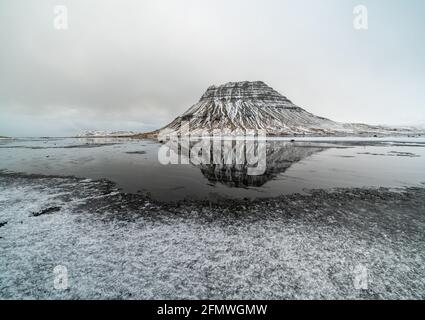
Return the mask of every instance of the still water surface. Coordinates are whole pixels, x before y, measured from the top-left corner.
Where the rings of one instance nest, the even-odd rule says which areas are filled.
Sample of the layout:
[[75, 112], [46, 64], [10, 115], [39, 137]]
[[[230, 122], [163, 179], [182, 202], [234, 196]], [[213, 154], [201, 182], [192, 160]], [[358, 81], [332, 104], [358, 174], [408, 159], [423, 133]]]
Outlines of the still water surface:
[[262, 176], [248, 176], [245, 165], [239, 166], [232, 165], [224, 166], [183, 164], [163, 165], [158, 161], [158, 151], [162, 144], [149, 140], [115, 139], [84, 139], [58, 138], [38, 139], [0, 139], [0, 170], [35, 174], [75, 176], [93, 179], [106, 178], [116, 183], [125, 192], [148, 192], [154, 199], [162, 201], [172, 201], [186, 199], [200, 199], [219, 200], [223, 198], [247, 198], [270, 197], [291, 193], [304, 193], [312, 189], [342, 187], [391, 187], [424, 186], [425, 178], [425, 139], [417, 138], [371, 139], [337, 139], [327, 138], [304, 140], [298, 139], [294, 142], [284, 139], [273, 139], [267, 142], [267, 168]]

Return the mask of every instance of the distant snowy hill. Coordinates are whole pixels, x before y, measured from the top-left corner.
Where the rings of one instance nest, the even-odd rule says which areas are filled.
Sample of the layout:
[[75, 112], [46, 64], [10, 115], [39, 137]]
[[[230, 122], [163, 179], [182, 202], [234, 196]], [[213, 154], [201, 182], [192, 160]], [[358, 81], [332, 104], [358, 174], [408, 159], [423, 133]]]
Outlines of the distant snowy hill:
[[179, 131], [183, 122], [189, 125], [191, 135], [199, 135], [204, 131], [211, 132], [216, 129], [232, 131], [237, 134], [244, 134], [245, 130], [265, 130], [268, 135], [282, 136], [295, 135], [308, 135], [312, 136], [331, 135], [402, 135], [416, 134], [420, 131], [425, 131], [410, 127], [373, 126], [364, 124], [344, 123], [335, 122], [329, 119], [317, 116], [292, 103], [290, 100], [262, 82], [233, 82], [218, 86], [211, 86], [196, 104], [161, 130]]
[[96, 130], [93, 130], [89, 131], [84, 131], [84, 132], [77, 135], [76, 137], [119, 137], [132, 136], [136, 134], [136, 132], [128, 131], [110, 131]]

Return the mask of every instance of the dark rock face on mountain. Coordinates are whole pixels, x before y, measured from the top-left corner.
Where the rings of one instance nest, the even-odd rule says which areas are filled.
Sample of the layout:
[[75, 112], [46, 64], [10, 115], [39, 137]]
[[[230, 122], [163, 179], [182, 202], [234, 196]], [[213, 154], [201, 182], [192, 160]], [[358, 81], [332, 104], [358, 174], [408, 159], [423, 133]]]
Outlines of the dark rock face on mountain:
[[[283, 136], [292, 135], [338, 135], [381, 134], [387, 133], [392, 130], [386, 127], [339, 123], [310, 113], [294, 104], [290, 100], [262, 82], [233, 82], [218, 86], [210, 86], [199, 101], [183, 114], [161, 130], [177, 131], [184, 136], [189, 129], [191, 135], [211, 134], [214, 130], [218, 130], [222, 133], [231, 131], [233, 135], [243, 135], [248, 130], [263, 130], [269, 135]], [[405, 130], [410, 133], [410, 128]]]
[[270, 87], [269, 87], [263, 82], [260, 81], [256, 82], [239, 82], [229, 83], [219, 86], [213, 86], [209, 87], [200, 100], [203, 101], [210, 101], [216, 99], [231, 101], [236, 101], [243, 100], [248, 101], [250, 100], [259, 102], [279, 105], [282, 107], [289, 107], [293, 106], [289, 100]]

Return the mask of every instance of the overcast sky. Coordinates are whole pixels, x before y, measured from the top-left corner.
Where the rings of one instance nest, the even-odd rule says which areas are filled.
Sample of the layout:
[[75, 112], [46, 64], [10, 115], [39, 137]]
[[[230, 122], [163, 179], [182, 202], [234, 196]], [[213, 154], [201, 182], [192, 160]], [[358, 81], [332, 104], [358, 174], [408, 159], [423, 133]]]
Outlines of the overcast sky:
[[[20, 136], [69, 135], [88, 129], [114, 129], [145, 131], [163, 126], [197, 102], [207, 87], [233, 81], [262, 80], [300, 106], [313, 113], [339, 121], [378, 124], [425, 124], [425, 18], [425, 0], [366, 0], [362, 1], [340, 0], [216, 0], [212, 1], [196, 0], [114, 0], [57, 0], [0, 0], [0, 135]], [[360, 3], [366, 5], [369, 13], [369, 29], [361, 31], [353, 29], [353, 8]], [[68, 10], [68, 30], [54, 29], [55, 5], [65, 5]]]

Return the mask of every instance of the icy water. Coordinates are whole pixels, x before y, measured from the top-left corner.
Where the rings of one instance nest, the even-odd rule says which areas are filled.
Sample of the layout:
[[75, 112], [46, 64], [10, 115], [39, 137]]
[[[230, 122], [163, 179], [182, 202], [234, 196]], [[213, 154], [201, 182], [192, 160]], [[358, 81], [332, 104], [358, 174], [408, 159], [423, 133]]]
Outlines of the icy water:
[[267, 142], [267, 169], [261, 176], [248, 176], [246, 170], [246, 166], [225, 166], [181, 164], [163, 165], [158, 161], [158, 151], [162, 144], [149, 140], [115, 139], [102, 139], [39, 138], [35, 139], [0, 139], [0, 171], [36, 174], [72, 176], [94, 179], [107, 179], [113, 181], [126, 193], [148, 192], [154, 200], [165, 201], [176, 201], [185, 199], [218, 200], [225, 198], [255, 198], [274, 197], [282, 194], [307, 193], [313, 189], [344, 187], [408, 187], [422, 186], [425, 181], [425, 138], [337, 139], [328, 138], [284, 140], [275, 138]]

